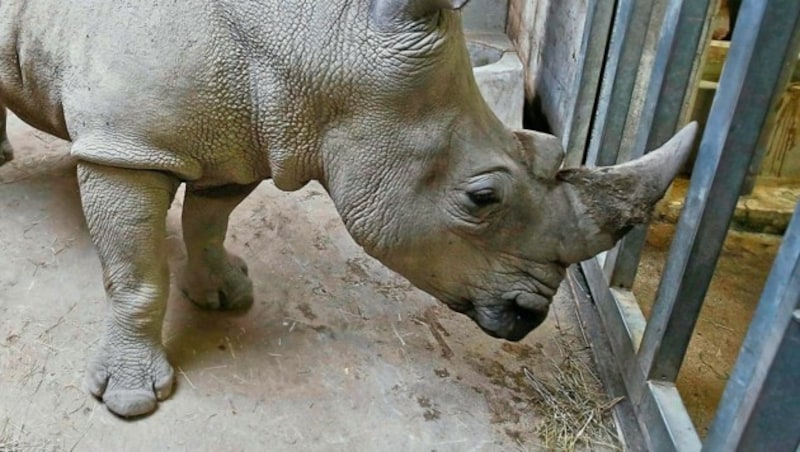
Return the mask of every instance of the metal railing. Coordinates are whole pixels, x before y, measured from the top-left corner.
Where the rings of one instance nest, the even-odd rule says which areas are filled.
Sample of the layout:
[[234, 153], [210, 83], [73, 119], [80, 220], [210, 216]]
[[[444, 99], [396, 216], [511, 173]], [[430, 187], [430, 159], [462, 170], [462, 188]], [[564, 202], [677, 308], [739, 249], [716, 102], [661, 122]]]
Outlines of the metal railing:
[[[800, 445], [800, 214], [797, 210], [789, 226], [707, 438], [702, 442], [688, 415], [675, 384], [751, 163], [763, 148], [776, 102], [786, 85], [800, 48], [800, 0], [743, 0], [726, 61], [692, 173], [689, 190], [678, 222], [650, 318], [646, 320], [631, 291], [646, 233], [645, 227], [635, 229], [614, 249], [580, 265], [603, 327], [600, 331], [611, 348], [617, 381], [605, 380], [624, 389], [644, 441], [644, 448], [661, 451], [726, 451], [741, 450], [796, 451]], [[707, 46], [709, 18], [718, 5], [712, 0], [616, 0], [614, 17], [589, 15], [583, 42], [597, 41], [609, 43], [592, 123], [571, 126], [572, 130], [591, 130], [584, 162], [588, 165], [607, 165], [634, 158], [665, 143], [682, 122], [696, 83], [703, 49]], [[642, 59], [646, 30], [654, 25], [661, 26], [652, 59]], [[590, 11], [606, 0], [590, 0]], [[612, 23], [596, 23], [599, 16]], [[636, 92], [637, 81], [645, 88]]]

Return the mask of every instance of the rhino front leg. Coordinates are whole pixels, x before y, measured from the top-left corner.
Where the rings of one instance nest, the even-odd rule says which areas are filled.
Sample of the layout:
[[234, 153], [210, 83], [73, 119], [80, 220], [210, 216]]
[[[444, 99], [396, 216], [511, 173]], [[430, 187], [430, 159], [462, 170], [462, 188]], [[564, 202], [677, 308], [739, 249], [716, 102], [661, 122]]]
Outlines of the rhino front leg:
[[231, 185], [207, 189], [198, 189], [188, 186], [185, 197], [182, 218], [184, 240], [187, 252], [187, 263], [181, 278], [181, 284], [184, 294], [195, 304], [206, 309], [229, 310], [239, 310], [249, 308], [253, 302], [253, 285], [247, 274], [247, 267], [242, 259], [226, 251], [224, 245], [230, 212], [259, 184], [250, 185]]
[[13, 150], [10, 143], [7, 138], [6, 129], [6, 111], [4, 106], [0, 101], [0, 166], [12, 160], [13, 158]]
[[102, 399], [110, 411], [125, 417], [137, 416], [153, 412], [158, 401], [167, 398], [172, 391], [173, 373], [161, 341], [161, 334], [169, 288], [169, 276], [165, 243], [166, 215], [179, 182], [171, 176], [162, 172], [123, 169], [80, 163], [78, 169], [81, 198], [90, 234], [100, 257], [108, 304], [105, 335], [99, 349], [88, 366], [88, 385], [91, 392]]

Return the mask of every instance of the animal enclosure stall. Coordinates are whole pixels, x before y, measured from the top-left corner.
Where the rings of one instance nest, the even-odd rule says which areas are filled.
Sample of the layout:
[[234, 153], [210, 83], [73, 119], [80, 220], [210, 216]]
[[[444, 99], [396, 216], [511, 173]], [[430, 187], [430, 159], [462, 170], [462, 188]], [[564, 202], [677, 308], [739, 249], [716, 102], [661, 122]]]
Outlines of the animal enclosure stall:
[[[708, 425], [699, 421], [679, 382], [692, 358], [690, 348], [736, 206], [766, 172], [784, 179], [794, 171], [797, 86], [787, 88], [800, 50], [800, 3], [796, 0], [743, 0], [724, 52], [709, 44], [719, 0], [376, 0], [312, 2], [186, 0], [120, 10], [107, 1], [0, 0], [0, 44], [10, 35], [8, 4], [28, 13], [36, 10], [45, 39], [14, 40], [12, 58], [0, 60], [0, 123], [9, 125], [0, 140], [0, 451], [128, 450], [633, 451], [796, 451], [800, 442], [800, 214], [772, 231], [785, 234], [731, 372], [718, 372], [728, 385]], [[646, 242], [654, 228], [637, 225], [680, 169], [691, 176], [668, 193], [677, 222], [663, 270], [648, 268]], [[74, 39], [92, 41], [91, 52], [72, 46], [65, 63], [41, 71], [58, 58], [36, 46], [80, 27], [42, 26], [61, 17], [42, 7], [48, 1], [77, 17], [102, 9]], [[74, 129], [110, 132], [91, 146], [71, 150]], [[209, 5], [221, 6], [209, 33], [192, 21]], [[695, 118], [703, 125], [690, 166], [682, 169], [677, 154], [688, 156]], [[51, 98], [70, 92], [73, 102], [33, 121]], [[157, 146], [104, 155], [108, 143], [129, 145], [141, 139]], [[641, 280], [660, 275], [652, 304], [642, 299]], [[203, 152], [216, 163], [181, 158], [218, 141], [220, 152]], [[82, 184], [103, 173], [117, 182], [85, 190]], [[124, 248], [99, 259], [92, 240]], [[98, 56], [92, 80], [74, 69]], [[624, 163], [643, 156], [651, 171], [632, 171]], [[156, 171], [138, 171], [144, 155], [152, 165], [180, 165]], [[227, 223], [227, 208], [253, 190]], [[209, 81], [198, 67], [213, 52]], [[49, 122], [59, 139], [31, 127]], [[46, 88], [66, 70], [75, 71], [49, 92]], [[249, 311], [213, 312], [233, 304], [250, 307]], [[256, 155], [267, 159], [257, 170], [245, 157]], [[122, 141], [114, 133], [144, 123]], [[210, 167], [210, 185], [193, 184]], [[259, 169], [273, 182], [247, 179]], [[149, 189], [111, 193], [151, 181]], [[216, 95], [228, 81], [233, 99]], [[155, 40], [141, 23], [163, 31]], [[93, 221], [84, 203], [96, 198]], [[134, 206], [110, 210], [121, 198]], [[103, 351], [85, 365], [88, 350]], [[196, 270], [187, 285], [185, 266]], [[720, 69], [707, 79], [709, 63]], [[110, 261], [118, 271], [101, 272]]]
[[[372, 97], [365, 111], [376, 112], [396, 133], [381, 134], [369, 121], [347, 121], [330, 135], [340, 153], [353, 149], [340, 133], [363, 137], [396, 136], [447, 144], [434, 133], [406, 133], [413, 124], [429, 130], [429, 121], [412, 121], [420, 112], [435, 122], [449, 113], [437, 114], [435, 102], [462, 105], [449, 111], [478, 116], [480, 126], [492, 126], [503, 145], [476, 146], [478, 160], [496, 148], [517, 159], [502, 161], [519, 179], [533, 180], [521, 167], [520, 137], [541, 136], [519, 130], [515, 136], [489, 112], [477, 91], [504, 96], [491, 105], [508, 109], [507, 126], [519, 127], [521, 71], [507, 40], [483, 29], [465, 47], [456, 11], [439, 11], [447, 2], [382, 1], [381, 37], [365, 43], [371, 1], [343, 2], [139, 2], [124, 11], [105, 1], [62, 2], [13, 0], [0, 3], [3, 44], [11, 42], [13, 71], [0, 71], [3, 108], [0, 245], [3, 259], [0, 268], [0, 448], [16, 450], [159, 450], [164, 449], [237, 450], [497, 450], [538, 448], [539, 425], [551, 420], [538, 412], [536, 402], [546, 398], [550, 411], [565, 410], [551, 394], [569, 394], [572, 387], [600, 393], [584, 359], [585, 345], [565, 350], [574, 320], [559, 314], [565, 291], [560, 292], [548, 322], [521, 344], [506, 343], [483, 333], [468, 317], [447, 310], [372, 259], [350, 238], [328, 195], [337, 192], [333, 184], [309, 185], [294, 195], [279, 194], [287, 179], [262, 184], [234, 215], [230, 227], [195, 228], [209, 218], [177, 218], [182, 206], [190, 210], [198, 194], [184, 185], [172, 201], [177, 182], [175, 167], [139, 169], [139, 156], [169, 166], [177, 161], [148, 151], [103, 155], [124, 160], [101, 170], [81, 150], [100, 153], [157, 136], [155, 147], [172, 154], [185, 145], [193, 151], [219, 141], [192, 132], [202, 131], [222, 141], [222, 153], [202, 153], [225, 161], [207, 165], [220, 184], [246, 160], [227, 154], [251, 135], [225, 121], [250, 120], [238, 107], [267, 95], [256, 107], [277, 108], [280, 114], [255, 115], [278, 123], [314, 125], [327, 115], [349, 115], [352, 88], [400, 99], [385, 104]], [[549, 304], [559, 284], [488, 299], [502, 309], [477, 317], [488, 332], [518, 340], [545, 318], [542, 302]], [[407, 35], [393, 27], [423, 29], [448, 46], [411, 46], [443, 59], [431, 68], [441, 82], [433, 89], [405, 65], [390, 64], [398, 54], [407, 61]], [[598, 393], [588, 411], [580, 398], [568, 405], [572, 436], [561, 442], [569, 448], [588, 437], [590, 421], [606, 416], [610, 404]], [[274, 58], [255, 68], [263, 53], [226, 72], [223, 67], [253, 48], [236, 46], [221, 56], [219, 40], [202, 52], [210, 37], [240, 44], [243, 37], [263, 37]], [[393, 222], [403, 204], [417, 221], [396, 222], [400, 236], [429, 219], [414, 209], [424, 204], [387, 196], [386, 216], [359, 202], [359, 209]], [[482, 178], [473, 203], [462, 190], [446, 190], [469, 212], [488, 212], [500, 192]], [[347, 101], [345, 108], [320, 108], [306, 120], [286, 121], [285, 104], [273, 99], [285, 95], [314, 107], [331, 107], [329, 95]], [[325, 31], [356, 34], [345, 52], [334, 54], [328, 42], [301, 35], [314, 27], [290, 27], [297, 19]], [[376, 181], [385, 167], [356, 171], [368, 159], [358, 158], [334, 172], [352, 183]], [[251, 91], [243, 67], [254, 77], [279, 73], [301, 85]], [[216, 33], [205, 33], [196, 13], [208, 5], [227, 7], [235, 20], [213, 16]], [[424, 183], [389, 183], [404, 192], [447, 176], [447, 172], [393, 171], [388, 177], [431, 175]], [[87, 189], [86, 167], [123, 176], [101, 189]], [[88, 230], [95, 228], [94, 241], [125, 248], [118, 258], [95, 254]], [[192, 307], [187, 297], [208, 308], [253, 304], [247, 314], [207, 312]], [[552, 362], [566, 361], [572, 372], [557, 385], [547, 381]], [[194, 254], [199, 277], [182, 285], [180, 269]], [[446, 169], [459, 160], [414, 158], [401, 160]], [[243, 194], [235, 187], [201, 192], [217, 201]], [[219, 250], [226, 231], [228, 247], [250, 261], [248, 269]], [[218, 235], [201, 246], [186, 246], [186, 239], [208, 231]], [[196, 181], [200, 167], [180, 158], [187, 179]], [[550, 260], [548, 277], [563, 278], [564, 263]], [[141, 307], [108, 323], [102, 320], [107, 298], [112, 301], [107, 317]], [[158, 188], [114, 194], [119, 187], [158, 184]], [[213, 52], [212, 78], [196, 69]], [[379, 62], [401, 81], [387, 88]], [[212, 108], [177, 109], [169, 107], [210, 100]], [[474, 145], [487, 137], [482, 127], [461, 144]], [[229, 81], [239, 103], [217, 94]], [[351, 189], [344, 192], [371, 197], [386, 190]], [[454, 267], [479, 268], [441, 252]], [[391, 105], [412, 111], [385, 120]], [[215, 216], [214, 200], [193, 214]], [[241, 10], [261, 3], [267, 18]], [[431, 239], [423, 252], [455, 242]], [[327, 66], [319, 59], [343, 56], [346, 63]], [[431, 90], [418, 95], [398, 95], [398, 88]], [[369, 83], [343, 83], [356, 75], [376, 79]], [[93, 209], [87, 196], [106, 201], [106, 208]], [[355, 58], [352, 53], [372, 51], [381, 58]], [[533, 309], [507, 314], [519, 301]], [[221, 270], [203, 274], [202, 259]], [[183, 120], [200, 122], [198, 127], [172, 127]], [[326, 79], [309, 90], [306, 77]], [[283, 135], [291, 141], [306, 135], [291, 130]], [[300, 177], [294, 165], [274, 166]], [[102, 274], [100, 267], [119, 264], [122, 268]], [[469, 297], [453, 297], [450, 303], [472, 303]], [[375, 144], [374, 156], [393, 147]], [[101, 351], [86, 365], [87, 350]], [[398, 146], [398, 153], [428, 146]], [[23, 121], [61, 138], [32, 130]], [[361, 215], [348, 225], [363, 228]], [[447, 284], [458, 292], [470, 284]], [[5, 32], [24, 28], [22, 38]], [[448, 127], [434, 127], [445, 139]], [[304, 45], [293, 54], [292, 41]], [[509, 208], [510, 216], [527, 212]], [[530, 279], [524, 272], [506, 272]]]
[[[800, 375], [800, 212], [790, 222], [713, 422], [704, 440], [699, 437], [675, 385], [740, 194], [750, 191], [774, 129], [777, 107], [793, 74], [800, 49], [800, 3], [793, 0], [742, 1], [738, 16], [694, 164], [686, 197], [649, 318], [645, 317], [631, 289], [636, 279], [647, 228], [634, 228], [617, 247], [583, 263], [571, 274], [577, 286], [585, 288], [588, 298], [578, 305], [595, 343], [608, 342], [611, 351], [597, 360], [611, 394], [623, 394], [631, 404], [618, 407], [618, 420], [632, 449], [691, 451], [765, 450], [794, 452], [800, 443], [800, 387], [796, 383]], [[542, 76], [539, 87], [548, 119], [566, 147], [568, 164], [607, 165], [626, 161], [656, 147], [691, 115], [711, 34], [710, 25], [720, 2], [702, 0], [587, 1], [576, 68], [564, 84]], [[552, 99], [561, 89], [573, 94], [577, 102], [564, 104]], [[786, 116], [782, 109], [777, 117], [790, 123], [798, 118]], [[591, 104], [590, 115], [584, 102]]]

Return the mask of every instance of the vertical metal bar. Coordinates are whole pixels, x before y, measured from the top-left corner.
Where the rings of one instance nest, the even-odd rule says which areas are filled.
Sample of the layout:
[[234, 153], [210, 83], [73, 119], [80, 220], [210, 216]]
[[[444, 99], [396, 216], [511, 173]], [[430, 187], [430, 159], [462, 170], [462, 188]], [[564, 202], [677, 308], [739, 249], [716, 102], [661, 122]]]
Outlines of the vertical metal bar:
[[674, 382], [681, 365], [709, 284], [749, 165], [762, 129], [774, 110], [774, 106], [790, 74], [791, 66], [786, 62], [794, 59], [800, 46], [800, 3], [796, 0], [745, 0], [708, 120], [686, 201], [678, 223], [651, 317], [646, 328], [639, 356], [648, 379]]
[[673, 383], [647, 381], [638, 360], [636, 346], [645, 322], [643, 315], [628, 291], [610, 289], [601, 270], [597, 257], [580, 263], [593, 299], [607, 336], [601, 339], [608, 342], [614, 355], [614, 364], [625, 387], [627, 399], [632, 403], [640, 430], [645, 439], [649, 450], [671, 452], [675, 451], [686, 452], [700, 451], [701, 442], [684, 407], [680, 396]]
[[800, 204], [799, 202], [774, 263], [736, 363], [728, 382], [704, 448], [709, 451], [728, 450], [751, 450], [792, 451], [800, 445]]
[[[762, 140], [753, 158], [740, 193], [743, 196], [749, 195], [753, 193], [758, 176], [760, 172], [762, 163], [767, 151], [767, 141]], [[763, 131], [766, 138], [770, 132], [769, 127]]]
[[647, 381], [647, 391], [640, 402], [643, 419], [639, 422], [649, 429], [646, 437], [651, 451], [656, 452], [700, 452], [702, 444], [691, 420], [684, 406], [678, 390], [673, 383], [665, 382]]
[[[708, 19], [716, 4], [714, 0], [671, 0], [666, 10], [652, 71], [651, 78], [630, 158], [636, 158], [666, 142], [676, 130], [686, 100], [696, 82], [699, 65], [698, 53], [708, 44]], [[633, 229], [620, 244], [606, 267], [611, 286], [630, 288], [634, 282], [647, 232], [647, 226], [640, 226]]]
[[[800, 309], [797, 309], [771, 365], [770, 370], [760, 390], [759, 398], [749, 415], [746, 426], [736, 451], [745, 452], [756, 450], [785, 451], [791, 452], [800, 449], [800, 429], [797, 424], [800, 419], [800, 390], [797, 383], [800, 378]], [[800, 267], [794, 269], [800, 272]]]
[[571, 113], [571, 117], [565, 121], [568, 128], [564, 133], [563, 144], [566, 154], [564, 163], [566, 167], [575, 167], [580, 165], [583, 161], [600, 83], [606, 52], [608, 46], [613, 15], [616, 2], [612, 0], [589, 0], [578, 63], [581, 68], [576, 75], [571, 92], [578, 92]]
[[622, 141], [623, 133], [642, 53], [642, 44], [645, 40], [654, 0], [619, 0], [613, 26], [599, 97], [598, 105], [586, 160], [587, 164], [601, 166], [614, 164]]

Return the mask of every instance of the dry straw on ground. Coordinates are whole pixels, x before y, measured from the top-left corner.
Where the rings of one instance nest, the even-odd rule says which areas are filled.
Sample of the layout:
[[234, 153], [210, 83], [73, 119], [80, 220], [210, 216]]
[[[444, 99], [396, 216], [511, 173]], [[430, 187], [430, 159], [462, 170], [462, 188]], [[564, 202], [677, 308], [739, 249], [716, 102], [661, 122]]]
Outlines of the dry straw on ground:
[[583, 339], [566, 333], [559, 328], [553, 339], [560, 355], [548, 357], [550, 377], [540, 378], [527, 368], [523, 368], [526, 379], [539, 397], [536, 404], [542, 419], [537, 432], [545, 448], [553, 451], [608, 450], [622, 450], [611, 410], [622, 398], [610, 399], [605, 393], [598, 377], [590, 364], [589, 347]]
[[1, 424], [0, 427], [0, 452], [21, 452], [21, 448], [15, 438], [16, 437], [16, 433], [13, 429], [8, 421]]
[[4, 420], [0, 417], [0, 452], [57, 452], [61, 450], [59, 447], [42, 440], [36, 438], [28, 432], [24, 426], [19, 426], [15, 425], [8, 419]]

